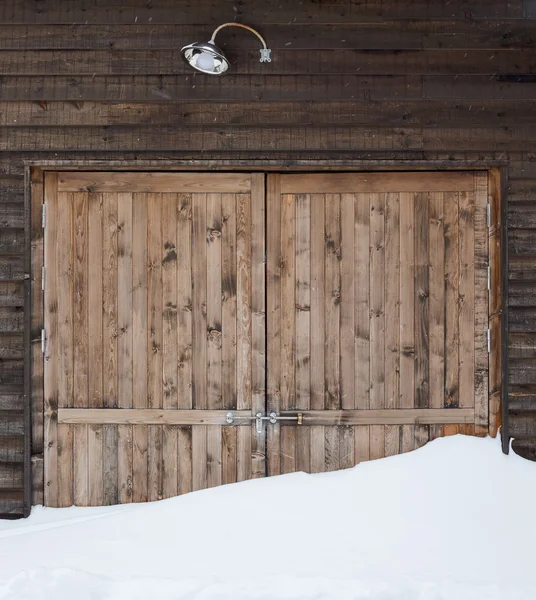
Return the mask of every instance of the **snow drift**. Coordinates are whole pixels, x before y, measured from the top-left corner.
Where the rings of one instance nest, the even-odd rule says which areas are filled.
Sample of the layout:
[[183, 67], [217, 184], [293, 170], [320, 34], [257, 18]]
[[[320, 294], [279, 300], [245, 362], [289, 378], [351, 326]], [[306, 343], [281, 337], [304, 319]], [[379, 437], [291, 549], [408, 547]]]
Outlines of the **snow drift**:
[[0, 521], [0, 599], [35, 600], [146, 600], [300, 599], [437, 600], [511, 600], [536, 598], [536, 582], [534, 540], [536, 536], [536, 465], [512, 454], [504, 457], [497, 440], [456, 436], [439, 439], [412, 453], [362, 464], [349, 470], [317, 475], [295, 474], [225, 486], [151, 504], [96, 508], [34, 509], [29, 519], [16, 522]]

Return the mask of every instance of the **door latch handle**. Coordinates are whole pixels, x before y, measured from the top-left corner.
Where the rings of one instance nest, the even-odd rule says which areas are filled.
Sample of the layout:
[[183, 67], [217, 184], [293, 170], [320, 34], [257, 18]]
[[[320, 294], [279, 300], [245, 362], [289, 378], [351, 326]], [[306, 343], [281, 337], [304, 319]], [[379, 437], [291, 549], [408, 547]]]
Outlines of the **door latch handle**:
[[[271, 411], [267, 416], [260, 412], [256, 413], [254, 416], [244, 417], [238, 417], [248, 419], [255, 420], [257, 434], [262, 434], [263, 428], [263, 422], [267, 421], [271, 424], [275, 424], [279, 421], [296, 421], [298, 426], [303, 424], [303, 413], [298, 413], [295, 415], [284, 416], [278, 415], [275, 411]], [[233, 424], [235, 420], [235, 417], [231, 411], [226, 414], [226, 422], [229, 424]]]

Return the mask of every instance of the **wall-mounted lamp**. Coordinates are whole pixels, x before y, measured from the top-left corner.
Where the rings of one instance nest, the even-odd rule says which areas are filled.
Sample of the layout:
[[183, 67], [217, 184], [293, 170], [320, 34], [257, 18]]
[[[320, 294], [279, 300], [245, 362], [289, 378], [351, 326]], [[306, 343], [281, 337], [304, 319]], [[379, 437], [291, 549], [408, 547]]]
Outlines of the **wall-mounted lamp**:
[[215, 38], [219, 31], [226, 27], [239, 27], [248, 30], [257, 36], [264, 47], [260, 51], [260, 62], [271, 62], [270, 49], [268, 49], [264, 38], [255, 30], [249, 26], [232, 22], [223, 24], [215, 29], [209, 42], [196, 42], [183, 47], [181, 51], [183, 57], [188, 64], [197, 70], [209, 75], [223, 75], [229, 68], [230, 64], [222, 50], [215, 45]]

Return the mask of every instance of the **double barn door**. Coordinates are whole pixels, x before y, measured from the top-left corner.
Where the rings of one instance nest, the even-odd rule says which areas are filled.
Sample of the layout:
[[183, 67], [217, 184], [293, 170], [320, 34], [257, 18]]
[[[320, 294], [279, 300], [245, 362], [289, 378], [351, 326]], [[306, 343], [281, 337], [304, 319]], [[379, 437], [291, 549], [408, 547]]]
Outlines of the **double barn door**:
[[298, 470], [317, 472], [349, 467], [361, 461], [410, 450], [454, 427], [469, 433], [485, 433], [488, 421], [487, 175], [476, 172], [266, 174], [258, 173], [168, 173], [46, 172], [45, 177], [45, 501], [48, 506], [93, 505], [154, 500], [212, 486]]

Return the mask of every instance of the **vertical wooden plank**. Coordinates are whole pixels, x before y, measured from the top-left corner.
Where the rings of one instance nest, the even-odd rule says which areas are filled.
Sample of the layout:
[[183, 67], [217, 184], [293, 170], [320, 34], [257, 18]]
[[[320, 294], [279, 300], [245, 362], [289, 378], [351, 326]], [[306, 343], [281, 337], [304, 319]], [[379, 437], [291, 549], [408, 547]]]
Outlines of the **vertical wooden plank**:
[[[237, 410], [252, 409], [252, 271], [252, 194], [236, 194], [237, 208], [237, 353], [236, 367], [237, 395]], [[250, 427], [240, 427], [237, 433], [238, 473], [239, 479], [250, 479], [252, 470], [252, 440], [254, 425]]]
[[414, 449], [417, 449], [425, 445], [429, 440], [429, 426], [425, 425], [414, 425]]
[[414, 370], [415, 352], [415, 297], [414, 293], [415, 281], [415, 246], [414, 241], [415, 231], [414, 208], [414, 193], [400, 193], [400, 305], [399, 309], [400, 319], [400, 400], [399, 404], [400, 408], [413, 408], [415, 404], [415, 374]]
[[[325, 199], [325, 314], [325, 395], [325, 409], [341, 409], [340, 368], [340, 326], [341, 278], [340, 269], [341, 247], [341, 199], [339, 194], [326, 194]], [[331, 445], [333, 434], [326, 429], [326, 452], [328, 452], [328, 438]], [[330, 465], [335, 464], [330, 459]]]
[[443, 193], [435, 192], [430, 194], [429, 219], [429, 285], [430, 289], [429, 306], [429, 374], [430, 408], [443, 408], [445, 399], [444, 394], [445, 368], [445, 268], [444, 261], [445, 257], [444, 236]]
[[100, 425], [88, 425], [88, 468], [89, 490], [89, 506], [100, 506], [104, 504], [103, 471], [104, 467], [103, 462], [103, 427]]
[[[133, 195], [132, 214], [132, 234], [133, 238], [132, 255], [132, 333], [133, 353], [132, 358], [133, 384], [132, 404], [134, 408], [147, 408], [148, 404], [147, 394], [148, 376], [148, 329], [147, 276], [148, 272], [147, 255], [147, 207], [148, 199], [146, 193], [137, 193]], [[137, 502], [145, 502], [148, 498], [147, 488], [148, 482], [148, 426], [134, 426], [132, 430], [132, 501]]]
[[355, 464], [370, 460], [370, 426], [366, 425], [362, 425], [354, 428], [355, 459]]
[[[89, 390], [88, 373], [89, 369], [88, 354], [88, 193], [74, 193], [73, 198], [73, 223], [74, 227], [73, 246], [73, 346], [73, 382], [74, 406], [80, 408], [88, 408], [88, 394]], [[89, 500], [88, 429], [86, 425], [74, 425], [73, 430], [73, 484], [74, 504], [78, 506], [88, 506]]]
[[449, 192], [444, 194], [444, 246], [445, 256], [444, 260], [445, 278], [445, 389], [444, 394], [445, 398], [444, 406], [454, 408], [459, 407], [459, 322], [458, 318], [459, 302], [459, 266], [460, 262], [459, 255], [459, 196], [458, 192]]
[[399, 454], [401, 450], [400, 447], [400, 426], [396, 425], [386, 425], [384, 429], [385, 441], [385, 456], [393, 456]]
[[460, 268], [459, 291], [459, 329], [460, 333], [459, 344], [459, 373], [460, 407], [475, 407], [475, 269], [474, 261], [475, 257], [475, 233], [474, 229], [475, 217], [474, 192], [461, 192], [459, 208], [459, 244]]
[[169, 498], [177, 495], [179, 478], [178, 473], [178, 427], [171, 425], [166, 425], [162, 427], [162, 444], [163, 466], [163, 474], [162, 497]]
[[162, 291], [163, 295], [162, 302], [163, 307], [162, 344], [163, 378], [163, 408], [171, 409], [178, 408], [177, 375], [178, 369], [177, 301], [177, 232], [178, 200], [176, 194], [167, 193], [162, 195]]
[[[340, 269], [341, 275], [340, 322], [340, 367], [341, 389], [341, 409], [355, 409], [355, 383], [356, 379], [355, 370], [355, 296], [354, 284], [355, 280], [355, 194], [341, 194], [341, 248]], [[353, 430], [344, 429], [340, 430], [341, 442], [349, 439], [350, 434]], [[353, 457], [353, 440], [351, 446]], [[341, 450], [341, 461], [343, 456]]]
[[[251, 237], [252, 241], [251, 258], [251, 304], [251, 339], [252, 349], [251, 353], [252, 401], [252, 413], [266, 412], [266, 386], [265, 381], [266, 342], [265, 267], [265, 185], [264, 174], [251, 174]], [[266, 430], [258, 435], [252, 424], [252, 436], [253, 446], [251, 450], [253, 459], [252, 464], [252, 477], [256, 478], [266, 476]]]
[[237, 282], [236, 249], [236, 195], [231, 193], [224, 193], [222, 197], [222, 302], [221, 310], [222, 314], [222, 363], [221, 367], [222, 385], [222, 404], [225, 409], [231, 409], [236, 408], [236, 320], [237, 316], [236, 307], [237, 300], [236, 293]]
[[403, 453], [408, 452], [414, 450], [415, 445], [414, 432], [414, 425], [402, 425], [401, 428], [401, 432], [400, 451]]
[[371, 204], [370, 194], [355, 194], [355, 201], [355, 347], [355, 409], [365, 409], [370, 408], [370, 383], [371, 379], [370, 368], [370, 251], [370, 226]]
[[[400, 203], [399, 194], [390, 193], [386, 195], [385, 220], [385, 408], [398, 408], [400, 403], [400, 258]], [[391, 432], [387, 427], [386, 435]], [[386, 438], [386, 447], [390, 444]]]
[[[311, 284], [310, 297], [310, 391], [310, 408], [316, 410], [323, 410], [325, 405], [325, 308], [325, 196], [321, 194], [311, 194], [310, 257]], [[325, 471], [325, 434], [323, 426], [312, 426], [309, 435], [311, 448], [310, 452], [311, 472], [316, 473]]]
[[[281, 312], [281, 410], [296, 409], [296, 264], [296, 207], [297, 197], [293, 194], [283, 194], [281, 198], [281, 298], [280, 302]], [[281, 431], [281, 467], [283, 473], [296, 472], [296, 431], [294, 427], [283, 427]]]
[[340, 459], [340, 469], [352, 468], [355, 464], [355, 452], [354, 431], [354, 427], [350, 426], [339, 427], [339, 437]]
[[429, 258], [429, 211], [430, 199], [428, 193], [416, 193], [414, 198], [415, 224], [415, 298], [414, 302], [415, 316], [415, 388], [415, 408], [425, 408], [429, 406], [429, 274], [428, 262]]
[[[58, 330], [58, 348], [59, 354], [58, 385], [59, 407], [72, 407], [74, 403], [74, 341], [73, 336], [74, 302], [74, 198], [72, 193], [58, 193], [58, 208], [57, 217], [58, 221], [57, 244], [57, 267], [58, 279], [57, 308], [59, 317]], [[61, 423], [58, 427], [58, 505], [62, 507], [71, 506], [74, 500], [73, 495], [73, 427]]]
[[[148, 325], [147, 372], [147, 404], [149, 408], [163, 408], [163, 359], [162, 354], [163, 332], [163, 299], [162, 276], [163, 249], [162, 236], [162, 194], [150, 192], [147, 196], [147, 297]], [[148, 426], [148, 500], [155, 500], [161, 499], [163, 495], [163, 466], [162, 443], [162, 426]]]
[[[279, 413], [281, 406], [281, 290], [281, 264], [282, 260], [281, 247], [281, 218], [282, 214], [281, 205], [280, 182], [281, 176], [277, 174], [268, 174], [267, 179], [267, 222], [271, 224], [267, 228], [267, 317], [266, 326], [270, 334], [267, 339], [267, 367], [268, 381], [267, 410]], [[267, 434], [267, 466], [269, 475], [275, 475], [281, 473], [280, 438], [280, 424], [269, 428]]]
[[488, 415], [489, 405], [487, 336], [489, 303], [488, 298], [488, 270], [489, 260], [487, 218], [488, 188], [488, 177], [486, 172], [475, 172], [474, 245], [474, 258], [475, 312], [474, 331], [475, 339], [474, 343], [475, 361], [474, 383], [475, 403], [475, 431], [477, 435], [487, 435], [489, 420]]
[[[222, 381], [222, 246], [221, 242], [222, 232], [222, 201], [221, 194], [210, 192], [207, 196], [206, 250], [207, 262], [207, 390], [207, 408], [218, 409], [223, 408]], [[207, 487], [220, 486], [222, 479], [221, 467], [222, 459], [222, 439], [220, 427], [207, 427]]]
[[385, 427], [382, 425], [371, 425], [370, 428], [370, 444], [369, 457], [371, 461], [376, 459], [385, 457]]
[[295, 314], [296, 358], [295, 372], [296, 382], [296, 409], [306, 409], [310, 408], [311, 382], [310, 357], [311, 315], [311, 276], [310, 253], [311, 238], [310, 234], [311, 224], [311, 200], [308, 194], [298, 194], [296, 198], [296, 217], [295, 222], [296, 226], [295, 291]]
[[59, 361], [58, 350], [58, 303], [57, 294], [59, 290], [58, 284], [57, 253], [58, 222], [57, 173], [45, 173], [45, 187], [44, 198], [49, 220], [48, 225], [45, 230], [44, 249], [44, 262], [47, 275], [47, 281], [44, 299], [44, 321], [47, 334], [47, 339], [44, 366], [44, 484], [44, 495], [45, 505], [53, 507], [58, 506], [58, 437], [57, 409], [59, 401], [58, 374]]
[[[42, 208], [44, 201], [44, 175], [41, 169], [31, 168], [30, 173], [31, 177], [30, 210], [31, 225], [28, 232], [30, 239], [30, 262], [31, 284], [30, 329], [26, 333], [25, 343], [29, 345], [29, 359], [31, 364], [30, 375], [30, 404], [28, 408], [31, 412], [31, 440], [26, 440], [26, 444], [30, 446], [30, 455], [44, 453], [44, 358], [41, 351], [41, 330], [44, 326], [44, 292], [41, 285], [42, 268], [44, 267], [44, 234], [42, 226]], [[31, 504], [44, 504], [44, 482], [43, 478], [38, 478], [39, 484], [31, 486], [31, 490], [26, 490], [26, 499], [31, 493], [32, 499], [26, 503], [25, 509], [29, 510]], [[32, 471], [37, 471], [33, 462]]]
[[[133, 331], [132, 314], [133, 304], [132, 300], [133, 278], [132, 252], [133, 240], [133, 200], [132, 193], [124, 192], [118, 194], [117, 248], [118, 290], [117, 306], [118, 316], [117, 364], [118, 380], [117, 386], [118, 394], [118, 407], [123, 408], [132, 408], [133, 388]], [[117, 429], [118, 433], [118, 471], [119, 503], [127, 503], [132, 501], [133, 444], [132, 435], [132, 425], [119, 425]]]
[[490, 280], [489, 303], [488, 309], [490, 334], [489, 372], [488, 377], [489, 411], [489, 434], [495, 438], [500, 426], [503, 452], [507, 453], [509, 449], [508, 414], [508, 390], [506, 373], [508, 369], [508, 344], [504, 342], [508, 328], [506, 288], [508, 280], [506, 237], [506, 225], [504, 221], [507, 201], [502, 197], [506, 195], [506, 169], [491, 169], [488, 173], [488, 194], [490, 206], [490, 223], [488, 245], [489, 250]]
[[187, 493], [193, 490], [193, 474], [192, 451], [192, 427], [178, 427], [177, 435], [178, 439], [178, 475], [179, 479], [178, 484], [178, 493], [181, 494]]
[[[103, 258], [103, 216], [102, 195], [97, 193], [90, 193], [88, 197], [88, 279], [90, 283], [88, 291], [88, 359], [90, 367], [88, 373], [88, 408], [103, 408], [103, 402]], [[88, 469], [89, 505], [94, 506], [104, 504], [103, 473], [103, 426], [88, 426]]]
[[193, 304], [191, 248], [192, 238], [192, 199], [191, 194], [178, 194], [177, 239], [177, 282], [178, 288], [177, 293], [178, 315], [177, 321], [178, 339], [178, 407], [184, 409], [193, 408], [192, 389], [192, 320]]
[[207, 407], [213, 409], [219, 409], [223, 408], [222, 395], [222, 373], [221, 369], [222, 361], [222, 247], [221, 239], [222, 235], [222, 201], [221, 194], [211, 192], [207, 197], [207, 248], [206, 252], [207, 260], [207, 328], [208, 333], [207, 340]]
[[[102, 324], [103, 358], [103, 404], [105, 408], [118, 408], [117, 353], [118, 322], [117, 303], [117, 228], [118, 214], [117, 193], [103, 193], [102, 197], [103, 209], [103, 243], [102, 276], [103, 309]], [[117, 427], [113, 425], [104, 425], [103, 430], [103, 464], [104, 472], [103, 476], [104, 504], [116, 504], [118, 500]]]
[[237, 426], [222, 427], [222, 484], [227, 484], [237, 482]]
[[[385, 408], [385, 264], [385, 194], [371, 194], [370, 201], [370, 240], [371, 246], [370, 253], [370, 378], [371, 382], [370, 397], [370, 408], [378, 409]], [[371, 429], [371, 444], [373, 432]]]
[[340, 456], [339, 435], [338, 426], [324, 426], [325, 440], [325, 471], [328, 472], [338, 470], [340, 467]]

